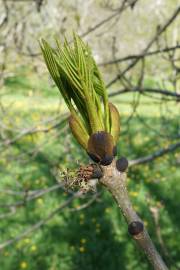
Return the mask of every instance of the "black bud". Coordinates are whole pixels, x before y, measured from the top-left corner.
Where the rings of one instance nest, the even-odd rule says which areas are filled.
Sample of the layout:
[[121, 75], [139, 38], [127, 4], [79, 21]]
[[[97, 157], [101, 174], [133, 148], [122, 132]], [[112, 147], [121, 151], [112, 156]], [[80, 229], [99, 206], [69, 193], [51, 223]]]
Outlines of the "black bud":
[[124, 157], [122, 157], [116, 161], [116, 166], [117, 170], [121, 172], [125, 172], [128, 167], [128, 160]]
[[114, 157], [112, 156], [110, 156], [106, 154], [104, 158], [100, 161], [100, 164], [104, 166], [110, 165], [112, 162]]
[[128, 227], [128, 230], [129, 234], [134, 235], [132, 236], [137, 235], [142, 232], [143, 232], [144, 226], [142, 222], [138, 221], [134, 221], [130, 223]]

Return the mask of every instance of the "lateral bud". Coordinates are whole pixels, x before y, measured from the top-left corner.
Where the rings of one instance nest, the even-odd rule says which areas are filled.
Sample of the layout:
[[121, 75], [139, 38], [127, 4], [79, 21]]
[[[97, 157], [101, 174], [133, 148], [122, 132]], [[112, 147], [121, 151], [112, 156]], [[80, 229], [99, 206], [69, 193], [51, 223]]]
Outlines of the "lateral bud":
[[135, 236], [141, 233], [142, 231], [143, 233], [144, 227], [144, 226], [142, 222], [138, 221], [135, 221], [131, 222], [128, 226], [128, 230], [129, 234], [132, 234], [130, 235]]
[[117, 170], [121, 172], [125, 172], [127, 170], [128, 166], [128, 160], [124, 157], [122, 157], [116, 161], [116, 166]]

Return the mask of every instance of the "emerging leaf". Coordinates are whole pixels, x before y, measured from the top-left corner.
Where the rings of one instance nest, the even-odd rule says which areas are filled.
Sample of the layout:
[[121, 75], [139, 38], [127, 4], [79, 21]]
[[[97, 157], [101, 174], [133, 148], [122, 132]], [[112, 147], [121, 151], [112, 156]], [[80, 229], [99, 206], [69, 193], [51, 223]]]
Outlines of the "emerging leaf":
[[52, 77], [63, 97], [71, 113], [69, 120], [69, 125], [74, 136], [82, 147], [99, 162], [104, 165], [110, 164], [114, 155], [115, 144], [118, 140], [120, 127], [119, 120], [119, 114], [115, 106], [108, 102], [107, 92], [99, 70], [93, 57], [90, 49], [88, 45], [84, 43], [80, 37], [75, 34], [73, 36], [73, 45], [69, 44], [66, 39], [62, 45], [57, 39], [56, 42], [56, 48], [52, 48], [46, 41], [42, 39], [40, 44], [47, 67]]

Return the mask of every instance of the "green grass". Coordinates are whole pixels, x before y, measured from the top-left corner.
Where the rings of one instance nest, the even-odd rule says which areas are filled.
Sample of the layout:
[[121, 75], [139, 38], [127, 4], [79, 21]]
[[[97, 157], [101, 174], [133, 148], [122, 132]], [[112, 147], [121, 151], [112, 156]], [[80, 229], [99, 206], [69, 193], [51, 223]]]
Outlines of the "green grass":
[[[59, 213], [39, 230], [11, 246], [7, 247], [1, 252], [0, 259], [1, 269], [6, 270], [28, 269], [33, 270], [74, 270], [79, 269], [94, 270], [98, 269], [109, 270], [119, 269], [136, 270], [144, 270], [151, 269], [144, 256], [130, 238], [127, 232], [127, 227], [123, 218], [112, 198], [101, 186], [97, 187], [102, 193], [100, 199], [84, 210], [71, 212], [67, 209]], [[157, 236], [150, 208], [155, 207], [159, 210], [159, 222], [161, 230], [161, 235], [168, 251], [169, 257], [164, 257], [171, 270], [177, 269], [180, 265], [180, 234], [178, 233], [180, 225], [180, 216], [179, 211], [180, 199], [179, 195], [180, 189], [179, 181], [180, 177], [179, 162], [180, 155], [178, 151], [162, 157], [148, 164], [130, 168], [128, 174], [128, 189], [135, 209], [139, 212], [153, 239], [163, 255], [163, 251]], [[86, 154], [78, 146], [68, 131], [61, 131], [61, 127], [46, 133], [38, 133], [33, 136], [25, 136], [0, 155], [0, 191], [5, 189], [22, 190], [26, 188], [33, 190], [49, 187], [57, 183], [52, 171], [53, 166], [58, 166], [61, 171], [67, 168], [77, 168], [77, 162], [84, 163], [89, 162]], [[179, 127], [178, 108], [177, 104], [168, 103], [168, 113], [163, 106], [154, 103], [147, 97], [142, 97], [138, 108], [133, 117], [129, 119], [133, 107], [128, 103], [138, 96], [124, 95], [112, 99], [117, 105], [120, 111], [122, 128], [118, 148], [118, 155], [131, 159], [144, 156], [177, 140], [171, 140], [167, 137], [178, 134]], [[34, 75], [29, 76], [26, 70], [18, 76], [6, 81], [4, 89], [7, 93], [3, 100], [3, 104], [10, 111], [2, 118], [5, 124], [19, 128], [39, 125], [40, 121], [48, 117], [56, 116], [60, 106], [60, 110], [64, 113], [65, 107], [59, 96], [58, 91], [49, 87], [47, 81], [40, 80]], [[20, 233], [46, 216], [70, 196], [62, 190], [56, 190], [19, 208], [16, 213], [7, 219], [0, 219], [0, 243]], [[23, 198], [19, 196], [10, 196], [1, 191], [0, 196], [0, 204], [12, 203]], [[93, 195], [89, 194], [88, 198], [74, 200], [70, 207], [76, 209]], [[1, 215], [8, 210], [1, 207]], [[40, 147], [39, 151], [35, 156], [33, 151]], [[9, 136], [14, 135], [9, 132]]]

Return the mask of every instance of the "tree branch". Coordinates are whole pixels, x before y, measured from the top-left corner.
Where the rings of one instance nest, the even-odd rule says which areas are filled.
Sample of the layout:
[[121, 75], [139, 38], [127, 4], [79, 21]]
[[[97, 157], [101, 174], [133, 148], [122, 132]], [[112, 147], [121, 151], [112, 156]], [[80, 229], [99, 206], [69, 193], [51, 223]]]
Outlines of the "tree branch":
[[154, 153], [147, 156], [132, 160], [129, 162], [129, 166], [130, 166], [146, 163], [155, 159], [162, 156], [167, 153], [174, 151], [178, 148], [180, 147], [180, 142], [177, 142], [177, 143], [169, 145], [167, 148], [163, 148], [154, 152]]
[[159, 94], [172, 97], [178, 99], [176, 100], [180, 100], [180, 95], [179, 93], [164, 89], [153, 88], [145, 87], [137, 88], [139, 87], [135, 87], [131, 88], [126, 88], [119, 90], [116, 91], [109, 94], [109, 97], [112, 97], [118, 95], [127, 93], [132, 92], [137, 92], [141, 93], [146, 92], [150, 93]]
[[158, 29], [160, 30], [158, 30], [142, 52], [141, 54], [142, 56], [133, 60], [125, 69], [112, 80], [108, 83], [106, 87], [110, 87], [111, 86], [120, 78], [128, 71], [135, 66], [142, 57], [144, 57], [143, 54], [144, 56], [153, 44], [158, 38], [170, 25], [176, 18], [179, 15], [180, 11], [180, 6], [177, 7], [177, 8], [171, 16], [163, 26]]
[[129, 55], [124, 57], [113, 60], [112, 60], [105, 62], [99, 63], [98, 66], [112, 65], [118, 63], [131, 60], [140, 58], [144, 58], [145, 57], [154, 55], [162, 53], [166, 53], [171, 51], [175, 51], [176, 49], [180, 49], [180, 45], [177, 45], [177, 46], [162, 48], [164, 49], [160, 49], [152, 51], [142, 54], [143, 53], [139, 54]]
[[115, 160], [110, 166], [103, 167], [104, 175], [99, 181], [108, 189], [115, 199], [128, 225], [128, 230], [132, 236], [134, 240], [138, 243], [139, 247], [144, 251], [150, 263], [151, 263], [155, 270], [168, 270], [168, 269], [155, 247], [145, 227], [144, 226], [142, 221], [133, 208], [128, 195], [126, 184], [126, 173], [120, 172], [117, 170]]
[[130, 7], [130, 6], [129, 2], [126, 6], [126, 0], [123, 0], [123, 1], [119, 8], [118, 9], [117, 8], [115, 12], [98, 23], [93, 26], [85, 32], [79, 36], [84, 37], [93, 32], [97, 29], [101, 27], [101, 26], [105, 24], [116, 17], [120, 15], [120, 13], [124, 11], [126, 8]]

